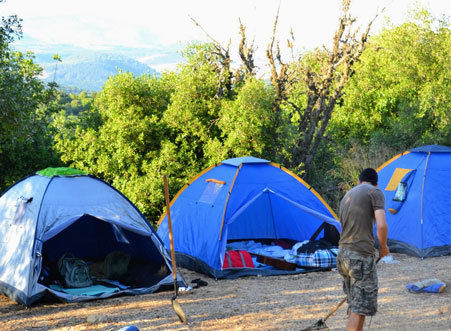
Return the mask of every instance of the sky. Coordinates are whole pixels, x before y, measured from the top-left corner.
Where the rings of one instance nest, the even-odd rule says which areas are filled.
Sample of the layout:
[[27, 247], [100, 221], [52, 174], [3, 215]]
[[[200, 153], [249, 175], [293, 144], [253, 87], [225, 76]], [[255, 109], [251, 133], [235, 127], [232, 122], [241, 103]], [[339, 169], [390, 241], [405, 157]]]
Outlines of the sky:
[[[208, 40], [206, 32], [225, 47], [231, 40], [231, 51], [236, 50], [239, 40], [239, 20], [245, 25], [247, 38], [255, 44], [259, 58], [264, 58], [264, 52], [272, 34], [272, 30], [278, 7], [280, 7], [277, 35], [283, 50], [292, 28], [295, 39], [296, 50], [311, 49], [318, 46], [331, 44], [333, 34], [337, 27], [341, 4], [341, 0], [169, 0], [4, 0], [0, 5], [0, 16], [18, 15], [23, 21], [23, 34], [44, 45], [65, 44], [100, 50], [121, 46], [155, 49], [168, 48], [174, 45], [182, 45], [193, 40]], [[357, 25], [366, 26], [382, 8], [386, 8], [372, 26], [373, 33], [379, 31], [387, 17], [394, 24], [405, 21], [409, 9], [417, 3], [426, 8], [435, 16], [451, 15], [451, 0], [354, 0], [351, 4], [351, 14], [357, 17]], [[148, 64], [154, 58], [159, 57], [158, 53], [149, 52]], [[195, 25], [192, 19], [196, 20], [204, 30]]]

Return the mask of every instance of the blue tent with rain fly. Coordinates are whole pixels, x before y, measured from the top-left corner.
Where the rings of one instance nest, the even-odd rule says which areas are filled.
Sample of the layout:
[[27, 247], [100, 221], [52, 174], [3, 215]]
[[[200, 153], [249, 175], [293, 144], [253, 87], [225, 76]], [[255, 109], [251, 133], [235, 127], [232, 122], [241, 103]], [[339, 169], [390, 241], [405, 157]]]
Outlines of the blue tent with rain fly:
[[[82, 301], [109, 297], [114, 295], [150, 293], [173, 285], [170, 258], [160, 239], [141, 213], [125, 196], [113, 187], [100, 179], [72, 168], [48, 168], [17, 182], [6, 190], [0, 198], [0, 292], [15, 301], [28, 306], [42, 298], [47, 294], [64, 301]], [[59, 281], [54, 267], [61, 256], [68, 254], [83, 259], [86, 263], [104, 260], [108, 254], [119, 251], [130, 256], [130, 262], [124, 278], [127, 283], [110, 286], [93, 285], [95, 287], [70, 289], [59, 287], [49, 279]]]
[[451, 148], [445, 146], [429, 145], [411, 149], [392, 158], [377, 169], [379, 178], [379, 188], [384, 192], [386, 200], [388, 231], [388, 244], [391, 251], [422, 257], [437, 256], [451, 254]]
[[[323, 226], [318, 237], [326, 237], [332, 232], [338, 237], [341, 226], [332, 210], [316, 191], [304, 181], [285, 168], [269, 161], [252, 157], [241, 157], [226, 160], [210, 167], [201, 172], [178, 192], [170, 204], [174, 244], [177, 260], [182, 266], [219, 278], [230, 278], [245, 275], [288, 273], [286, 270], [259, 270], [248, 268], [222, 269], [226, 247], [228, 241], [262, 239], [286, 239], [298, 241], [309, 240], [318, 229]], [[163, 213], [157, 233], [166, 245], [169, 245], [169, 236], [167, 215]]]

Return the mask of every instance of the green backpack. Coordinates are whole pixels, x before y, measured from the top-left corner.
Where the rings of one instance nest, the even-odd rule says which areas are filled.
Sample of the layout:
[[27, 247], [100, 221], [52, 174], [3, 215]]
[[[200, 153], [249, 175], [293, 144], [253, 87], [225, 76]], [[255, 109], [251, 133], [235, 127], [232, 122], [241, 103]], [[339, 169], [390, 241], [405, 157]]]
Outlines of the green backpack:
[[59, 260], [57, 265], [59, 273], [61, 277], [65, 287], [70, 288], [74, 288], [87, 287], [92, 285], [93, 283], [89, 273], [89, 269], [87, 264], [84, 260], [65, 254]]

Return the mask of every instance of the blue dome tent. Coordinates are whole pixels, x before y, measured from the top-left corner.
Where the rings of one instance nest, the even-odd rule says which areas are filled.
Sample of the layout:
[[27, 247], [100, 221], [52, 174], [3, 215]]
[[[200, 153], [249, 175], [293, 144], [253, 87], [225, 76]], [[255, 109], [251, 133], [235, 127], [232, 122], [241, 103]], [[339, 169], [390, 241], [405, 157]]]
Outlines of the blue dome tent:
[[379, 178], [379, 188], [385, 193], [387, 213], [387, 221], [389, 229], [388, 236], [388, 244], [391, 251], [403, 253], [424, 258], [451, 254], [451, 148], [445, 146], [429, 145], [411, 149], [392, 158], [377, 169]]
[[[264, 275], [302, 272], [302, 270], [289, 271], [285, 270], [260, 270], [249, 268], [224, 269], [223, 265], [228, 242], [240, 240], [283, 239], [302, 241], [311, 239], [314, 234], [325, 237], [332, 233], [338, 238], [341, 227], [333, 211], [315, 190], [301, 179], [285, 168], [269, 161], [248, 156], [239, 158], [229, 159], [205, 169], [179, 191], [170, 203], [174, 243], [177, 261], [181, 266], [219, 278], [234, 278], [239, 276], [260, 274]], [[167, 216], [163, 213], [157, 233], [166, 245], [169, 243]]]
[[[128, 294], [132, 295], [148, 293], [173, 286], [170, 258], [161, 240], [138, 209], [121, 193], [113, 187], [100, 179], [71, 168], [48, 168], [17, 182], [6, 190], [0, 198], [0, 292], [15, 301], [28, 306], [48, 295], [67, 302], [90, 300], [118, 295]], [[130, 255], [130, 263], [124, 276], [129, 278], [128, 283], [105, 287], [68, 289], [47, 283], [46, 279], [58, 279], [57, 274], [51, 272], [61, 256], [68, 254], [88, 262], [101, 261], [109, 254], [118, 251]]]

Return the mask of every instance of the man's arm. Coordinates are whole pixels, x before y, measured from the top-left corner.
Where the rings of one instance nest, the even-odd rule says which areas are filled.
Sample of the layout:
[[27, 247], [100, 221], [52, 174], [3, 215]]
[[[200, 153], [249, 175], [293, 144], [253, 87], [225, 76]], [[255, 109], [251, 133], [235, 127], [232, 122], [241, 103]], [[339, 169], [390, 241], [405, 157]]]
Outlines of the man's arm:
[[386, 220], [385, 211], [384, 209], [377, 209], [375, 212], [375, 218], [377, 225], [377, 235], [379, 242], [380, 247], [379, 250], [379, 258], [381, 258], [389, 254], [389, 250], [387, 245], [388, 227]]

